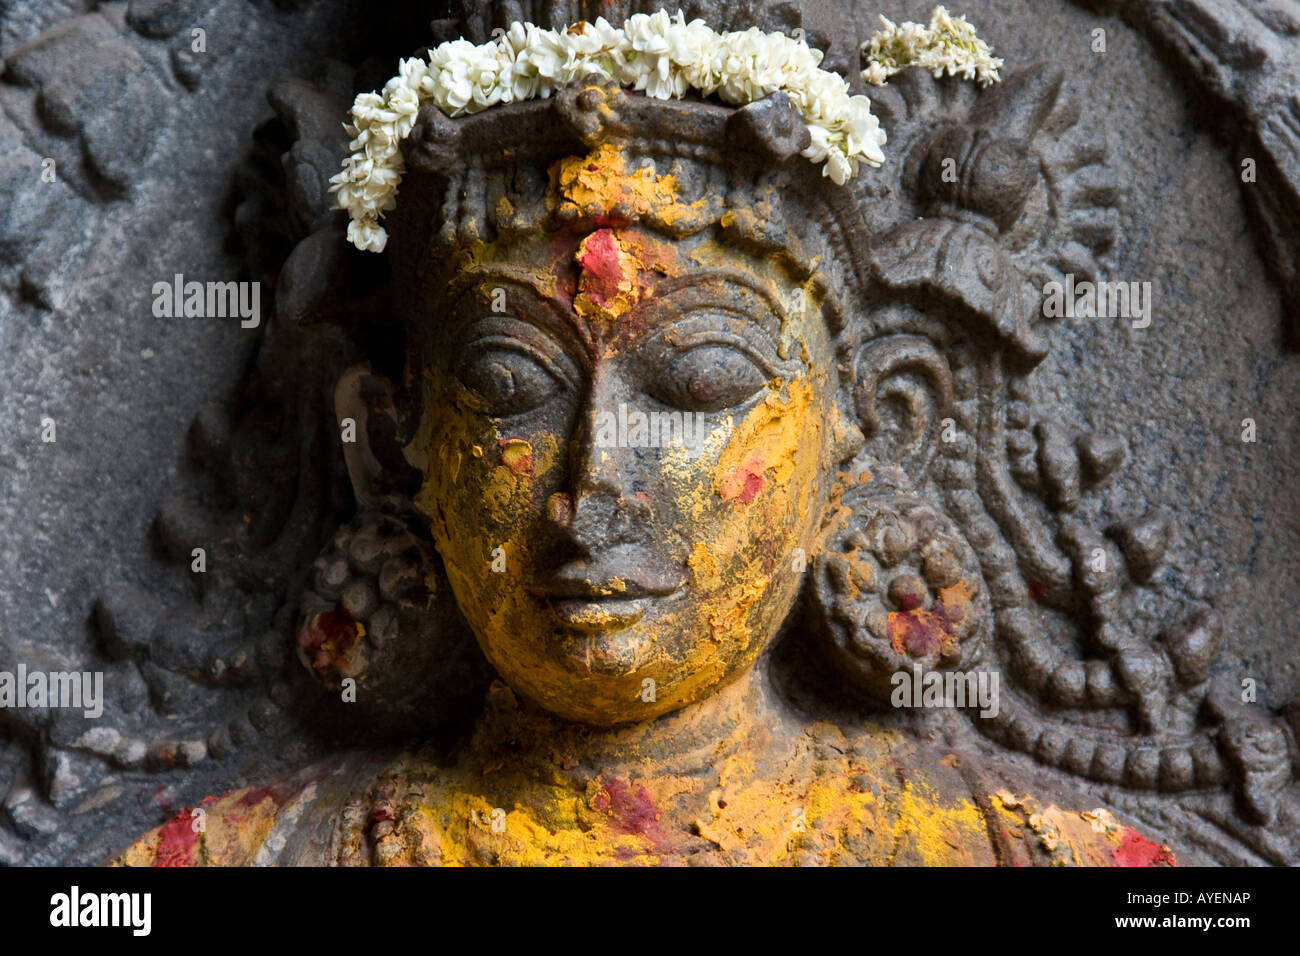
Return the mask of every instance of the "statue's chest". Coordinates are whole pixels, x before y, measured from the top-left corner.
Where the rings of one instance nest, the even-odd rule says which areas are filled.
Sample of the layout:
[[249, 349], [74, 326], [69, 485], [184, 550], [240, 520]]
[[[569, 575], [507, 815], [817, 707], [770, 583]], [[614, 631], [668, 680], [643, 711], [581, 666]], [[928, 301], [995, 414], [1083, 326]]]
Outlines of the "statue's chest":
[[444, 778], [412, 788], [386, 806], [369, 829], [370, 862], [377, 865], [888, 865], [896, 861], [901, 848], [914, 848], [907, 862], [981, 863], [989, 852], [980, 815], [927, 805], [913, 795], [907, 808], [861, 774], [829, 773], [770, 778], [725, 768], [721, 774], [701, 779], [661, 775], [644, 780], [615, 777], [592, 779], [583, 787], [487, 777], [472, 781]]

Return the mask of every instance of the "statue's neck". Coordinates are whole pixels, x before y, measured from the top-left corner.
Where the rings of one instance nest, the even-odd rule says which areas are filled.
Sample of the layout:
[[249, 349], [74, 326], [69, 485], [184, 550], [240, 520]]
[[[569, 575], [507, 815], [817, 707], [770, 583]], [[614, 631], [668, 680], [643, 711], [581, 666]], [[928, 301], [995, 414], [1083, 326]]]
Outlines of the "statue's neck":
[[713, 766], [741, 749], [765, 748], [771, 741], [770, 691], [757, 668], [706, 699], [644, 723], [599, 727], [565, 721], [517, 698], [505, 685], [496, 683], [475, 732], [472, 747], [483, 759], [510, 753], [512, 759], [549, 771], [555, 768], [585, 776], [643, 776], [648, 773], [694, 774]]

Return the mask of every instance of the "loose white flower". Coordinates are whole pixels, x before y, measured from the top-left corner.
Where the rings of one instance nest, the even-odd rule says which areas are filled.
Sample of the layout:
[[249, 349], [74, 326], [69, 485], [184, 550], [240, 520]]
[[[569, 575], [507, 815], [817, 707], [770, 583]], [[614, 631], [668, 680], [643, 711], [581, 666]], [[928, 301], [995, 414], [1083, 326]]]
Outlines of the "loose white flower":
[[364, 251], [382, 252], [385, 246], [387, 238], [386, 231], [377, 225], [373, 219], [354, 219], [349, 225], [347, 232], [347, 240], [358, 248]]
[[[378, 219], [394, 207], [404, 165], [399, 143], [411, 132], [423, 104], [432, 103], [451, 118], [476, 113], [499, 104], [549, 97], [554, 91], [594, 73], [658, 99], [681, 98], [691, 90], [738, 105], [755, 102], [777, 91], [785, 91], [807, 124], [812, 143], [801, 155], [823, 166], [823, 174], [841, 185], [857, 173], [860, 163], [881, 166], [886, 138], [865, 96], [851, 96], [845, 78], [819, 68], [823, 54], [800, 40], [756, 29], [718, 34], [699, 19], [687, 23], [681, 11], [671, 17], [663, 9], [652, 15], [635, 14], [618, 30], [603, 19], [578, 23], [560, 32], [517, 21], [497, 39], [479, 46], [459, 38], [430, 50], [426, 61], [415, 58], [399, 61], [399, 71], [381, 91], [357, 95], [346, 127], [352, 153], [330, 182], [336, 205], [350, 213], [347, 239], [360, 249], [380, 252], [388, 238]], [[863, 77], [876, 84], [911, 63], [992, 83], [1003, 61], [994, 59], [963, 18], [952, 18], [939, 6], [928, 30], [915, 24], [887, 25], [864, 49], [872, 59]]]

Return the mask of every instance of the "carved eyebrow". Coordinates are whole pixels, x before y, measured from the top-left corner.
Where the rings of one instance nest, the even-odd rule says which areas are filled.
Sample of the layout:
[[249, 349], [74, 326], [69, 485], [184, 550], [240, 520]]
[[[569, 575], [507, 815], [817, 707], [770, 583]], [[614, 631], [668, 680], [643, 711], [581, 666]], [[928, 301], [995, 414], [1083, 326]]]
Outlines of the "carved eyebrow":
[[766, 330], [775, 336], [775, 340], [779, 342], [781, 333], [790, 317], [786, 306], [764, 286], [742, 271], [725, 267], [709, 266], [678, 276], [665, 277], [658, 284], [657, 293], [662, 296], [699, 284], [701, 280], [713, 280], [742, 287], [754, 293], [766, 303], [771, 312], [755, 316], [761, 324], [769, 324], [775, 315], [776, 326]]
[[[536, 303], [544, 306], [546, 317], [554, 322], [554, 331], [578, 335], [585, 348], [590, 349], [591, 345], [581, 325], [573, 323], [568, 312], [557, 304], [554, 297], [557, 281], [554, 277], [546, 280], [527, 270], [498, 264], [472, 266], [461, 272], [447, 284], [445, 295], [447, 301], [457, 305], [463, 295], [474, 287], [493, 281], [519, 286], [532, 293]], [[518, 320], [545, 327], [548, 323], [538, 321], [539, 317], [535, 310], [519, 310], [505, 314]]]
[[493, 279], [527, 287], [540, 299], [553, 305], [552, 298], [554, 294], [556, 281], [553, 277], [548, 281], [527, 270], [496, 264], [474, 266], [459, 272], [446, 286], [445, 294], [448, 301], [455, 301], [471, 287]]
[[732, 333], [720, 333], [716, 330], [697, 330], [678, 337], [674, 335], [669, 344], [686, 351], [694, 346], [711, 344], [726, 345], [741, 351], [770, 378], [776, 376], [790, 373], [792, 363], [767, 354], [746, 336]]
[[[667, 344], [680, 349], [711, 342], [742, 347], [763, 365], [786, 370], [792, 367], [788, 359], [781, 356], [779, 337], [761, 321], [755, 321], [751, 313], [745, 313], [728, 306], [720, 309], [696, 310], [688, 308], [669, 328], [662, 331], [662, 340]], [[744, 332], [722, 331], [711, 320], [719, 317], [745, 320]]]

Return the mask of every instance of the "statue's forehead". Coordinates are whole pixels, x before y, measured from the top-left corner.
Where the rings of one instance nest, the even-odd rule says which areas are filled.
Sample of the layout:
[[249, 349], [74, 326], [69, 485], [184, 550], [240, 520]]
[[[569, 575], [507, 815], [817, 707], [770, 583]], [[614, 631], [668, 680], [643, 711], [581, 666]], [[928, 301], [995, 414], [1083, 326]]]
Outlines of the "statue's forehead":
[[653, 161], [647, 158], [634, 169], [626, 151], [616, 144], [603, 143], [583, 156], [565, 157], [552, 165], [549, 171], [548, 201], [556, 207], [560, 216], [581, 215], [600, 223], [615, 224], [651, 214], [662, 222], [670, 223], [679, 216], [686, 216], [708, 204], [705, 197], [690, 203], [681, 202], [680, 185], [674, 174], [658, 174]]
[[771, 273], [736, 255], [680, 255], [671, 242], [644, 230], [600, 228], [568, 239], [552, 261], [553, 268], [539, 269], [514, 254], [464, 264], [447, 287], [462, 320], [471, 321], [482, 312], [528, 318], [533, 308], [512, 297], [521, 293], [579, 332], [584, 339], [607, 340], [628, 332], [670, 327], [704, 314], [752, 328], [778, 343], [783, 354], [791, 335], [797, 334], [802, 289], [782, 286]]
[[793, 334], [790, 319], [805, 312], [803, 289], [779, 255], [745, 247], [724, 236], [726, 221], [704, 226], [698, 207], [708, 199], [682, 203], [676, 176], [658, 172], [653, 162], [642, 161], [634, 167], [628, 153], [616, 145], [600, 144], [586, 154], [563, 157], [549, 165], [548, 204], [554, 213], [550, 229], [507, 230], [457, 259], [445, 290], [450, 300], [473, 288], [478, 305], [496, 296], [496, 279], [522, 285], [559, 308], [587, 342], [609, 341], [630, 332], [674, 321], [671, 311], [657, 310], [654, 303], [670, 295], [696, 308], [712, 306], [760, 324], [780, 343], [783, 356]]

